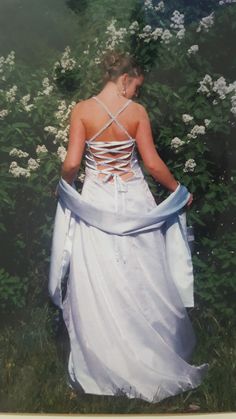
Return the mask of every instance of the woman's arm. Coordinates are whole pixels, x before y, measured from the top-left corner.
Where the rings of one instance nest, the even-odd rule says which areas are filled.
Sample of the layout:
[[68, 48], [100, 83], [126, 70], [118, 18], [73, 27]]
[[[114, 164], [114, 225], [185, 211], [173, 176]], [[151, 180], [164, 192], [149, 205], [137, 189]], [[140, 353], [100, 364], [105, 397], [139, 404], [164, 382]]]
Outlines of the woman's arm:
[[156, 150], [155, 145], [153, 139], [151, 127], [149, 118], [147, 113], [145, 109], [142, 105], [138, 104], [139, 110], [139, 121], [135, 137], [136, 139], [138, 149], [142, 158], [144, 164], [148, 171], [155, 179], [169, 190], [173, 192], [178, 186], [178, 182], [171, 173], [167, 166], [161, 158]]
[[62, 166], [61, 173], [62, 178], [70, 184], [72, 184], [77, 173], [79, 169], [80, 165], [82, 159], [85, 146], [86, 135], [86, 131], [84, 126], [80, 117], [81, 113], [81, 107], [83, 106], [81, 102], [78, 102], [74, 107], [71, 112], [70, 119], [69, 142], [68, 143], [67, 154]]

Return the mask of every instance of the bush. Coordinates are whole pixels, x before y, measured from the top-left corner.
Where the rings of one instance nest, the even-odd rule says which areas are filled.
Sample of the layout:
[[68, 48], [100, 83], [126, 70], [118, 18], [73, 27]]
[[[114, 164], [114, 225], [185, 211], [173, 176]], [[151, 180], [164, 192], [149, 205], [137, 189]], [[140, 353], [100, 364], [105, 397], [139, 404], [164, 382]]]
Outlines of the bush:
[[[189, 26], [184, 28], [184, 17], [178, 12], [171, 11], [170, 5], [164, 10], [155, 11], [153, 6], [130, 1], [129, 5], [130, 17], [134, 11], [137, 19], [133, 21], [110, 18], [109, 13], [104, 17], [107, 26], [104, 31], [104, 22], [96, 27], [97, 35], [91, 39], [85, 51], [81, 42], [74, 54], [68, 45], [61, 56], [48, 71], [39, 70], [30, 75], [24, 66], [15, 64], [13, 51], [2, 63], [2, 88], [0, 94], [2, 124], [0, 130], [4, 158], [1, 197], [1, 209], [6, 221], [0, 225], [5, 245], [4, 253], [5, 259], [3, 267], [12, 277], [26, 278], [34, 272], [28, 291], [28, 296], [38, 295], [40, 286], [45, 294], [53, 221], [56, 205], [53, 195], [60, 173], [60, 166], [65, 157], [69, 133], [70, 112], [76, 102], [92, 95], [101, 87], [101, 71], [99, 65], [103, 53], [112, 48], [131, 51], [146, 68], [145, 84], [139, 101], [146, 106], [152, 122], [153, 134], [159, 153], [169, 166], [176, 178], [194, 194], [194, 203], [187, 214], [189, 224], [194, 224], [198, 251], [193, 260], [196, 273], [196, 291], [201, 305], [211, 305], [223, 319], [228, 319], [235, 307], [230, 295], [235, 289], [231, 273], [233, 265], [229, 260], [233, 254], [228, 252], [232, 245], [230, 235], [235, 222], [235, 172], [233, 168], [235, 149], [236, 83], [231, 79], [236, 62], [231, 53], [225, 56], [224, 49], [217, 49], [219, 36], [225, 45], [232, 45], [236, 28], [234, 24], [236, 13], [235, 5], [228, 7], [219, 7], [205, 19], [194, 21], [192, 12], [188, 15]], [[166, 192], [151, 177], [146, 175], [153, 193], [164, 199]], [[228, 244], [221, 246], [222, 233], [230, 240]], [[216, 253], [209, 254], [208, 249], [216, 250], [217, 246], [222, 250], [221, 256]], [[84, 161], [78, 174], [78, 179], [83, 180]], [[227, 77], [221, 74], [223, 59]], [[11, 262], [12, 253], [16, 258], [15, 266]], [[91, 11], [88, 4], [84, 16]], [[116, 6], [119, 10], [124, 7], [123, 3]], [[213, 293], [213, 286], [218, 283]]]

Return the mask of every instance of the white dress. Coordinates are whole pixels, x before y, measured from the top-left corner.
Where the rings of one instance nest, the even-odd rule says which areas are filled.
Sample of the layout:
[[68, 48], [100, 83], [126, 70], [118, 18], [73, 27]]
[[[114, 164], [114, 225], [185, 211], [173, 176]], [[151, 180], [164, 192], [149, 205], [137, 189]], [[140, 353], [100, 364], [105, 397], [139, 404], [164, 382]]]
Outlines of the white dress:
[[[131, 398], [136, 397], [155, 403], [165, 398], [196, 387], [200, 384], [209, 365], [192, 366], [189, 362], [195, 343], [195, 336], [185, 306], [193, 306], [191, 253], [187, 243], [185, 225], [185, 213], [181, 210], [188, 200], [189, 192], [181, 184], [162, 204], [157, 205], [140, 168], [137, 158], [135, 141], [116, 118], [130, 104], [130, 99], [114, 116], [98, 98], [93, 97], [109, 114], [111, 118], [95, 136], [86, 142], [86, 174], [81, 194], [61, 178], [59, 192], [60, 196], [55, 224], [62, 223], [60, 227], [54, 228], [49, 285], [50, 294], [54, 302], [62, 308], [64, 321], [67, 327], [70, 340], [70, 352], [68, 364], [70, 386], [86, 393], [101, 395], [114, 395], [124, 393]], [[94, 141], [114, 120], [127, 135], [129, 139], [122, 141]], [[61, 281], [69, 265], [69, 273], [66, 295], [63, 301], [61, 295]], [[114, 174], [114, 167], [121, 172], [130, 172], [128, 161], [134, 176], [124, 181], [118, 173]], [[107, 169], [98, 171], [94, 156], [100, 159]], [[111, 159], [102, 155], [109, 152], [114, 154]], [[98, 177], [99, 172], [105, 173], [106, 177]]]

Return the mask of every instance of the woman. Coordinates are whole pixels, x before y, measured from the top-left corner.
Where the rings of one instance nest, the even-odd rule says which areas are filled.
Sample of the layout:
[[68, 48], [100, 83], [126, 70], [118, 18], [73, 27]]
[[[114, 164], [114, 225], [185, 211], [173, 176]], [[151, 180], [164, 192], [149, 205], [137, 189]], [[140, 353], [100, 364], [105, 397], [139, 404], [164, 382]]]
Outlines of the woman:
[[[194, 366], [188, 364], [195, 342], [194, 334], [185, 307], [193, 305], [193, 279], [191, 257], [186, 234], [185, 205], [190, 206], [193, 198], [186, 188], [176, 180], [158, 154], [154, 144], [149, 119], [145, 108], [133, 100], [144, 80], [143, 72], [130, 55], [110, 53], [103, 59], [106, 72], [105, 85], [99, 94], [76, 104], [71, 113], [70, 134], [67, 155], [62, 167], [62, 175], [58, 187], [59, 198], [54, 228], [50, 272], [49, 290], [54, 303], [61, 307], [69, 335], [71, 348], [68, 365], [70, 386], [87, 393], [109, 395], [124, 393], [129, 397], [138, 397], [151, 402], [157, 402], [165, 398], [196, 387], [200, 384], [208, 365]], [[145, 179], [137, 158], [136, 146], [149, 173], [171, 192], [167, 199], [157, 205]], [[74, 182], [85, 150], [86, 164], [85, 178], [81, 195], [75, 189]], [[68, 268], [69, 272], [66, 296], [62, 302], [61, 282]]]

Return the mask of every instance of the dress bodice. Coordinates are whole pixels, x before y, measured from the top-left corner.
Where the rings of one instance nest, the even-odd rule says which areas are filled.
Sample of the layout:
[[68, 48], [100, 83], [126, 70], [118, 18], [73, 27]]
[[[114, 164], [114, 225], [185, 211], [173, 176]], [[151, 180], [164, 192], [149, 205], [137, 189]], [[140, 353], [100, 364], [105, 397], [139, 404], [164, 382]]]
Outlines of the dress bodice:
[[[118, 176], [121, 174], [130, 172], [132, 168], [137, 162], [137, 157], [135, 139], [131, 137], [125, 127], [115, 118], [133, 101], [129, 99], [118, 111], [115, 115], [111, 113], [104, 103], [100, 101], [97, 97], [93, 96], [93, 97], [106, 111], [110, 116], [110, 118], [98, 132], [93, 137], [86, 141], [86, 151], [85, 155], [86, 167], [100, 173], [108, 175], [102, 179], [105, 183], [109, 178]], [[127, 140], [113, 141], [94, 141], [96, 137], [102, 133], [113, 121], [127, 134], [128, 138]], [[109, 157], [104, 155], [108, 153], [113, 155]], [[105, 166], [101, 170], [97, 166]], [[115, 169], [116, 173], [113, 173]]]

